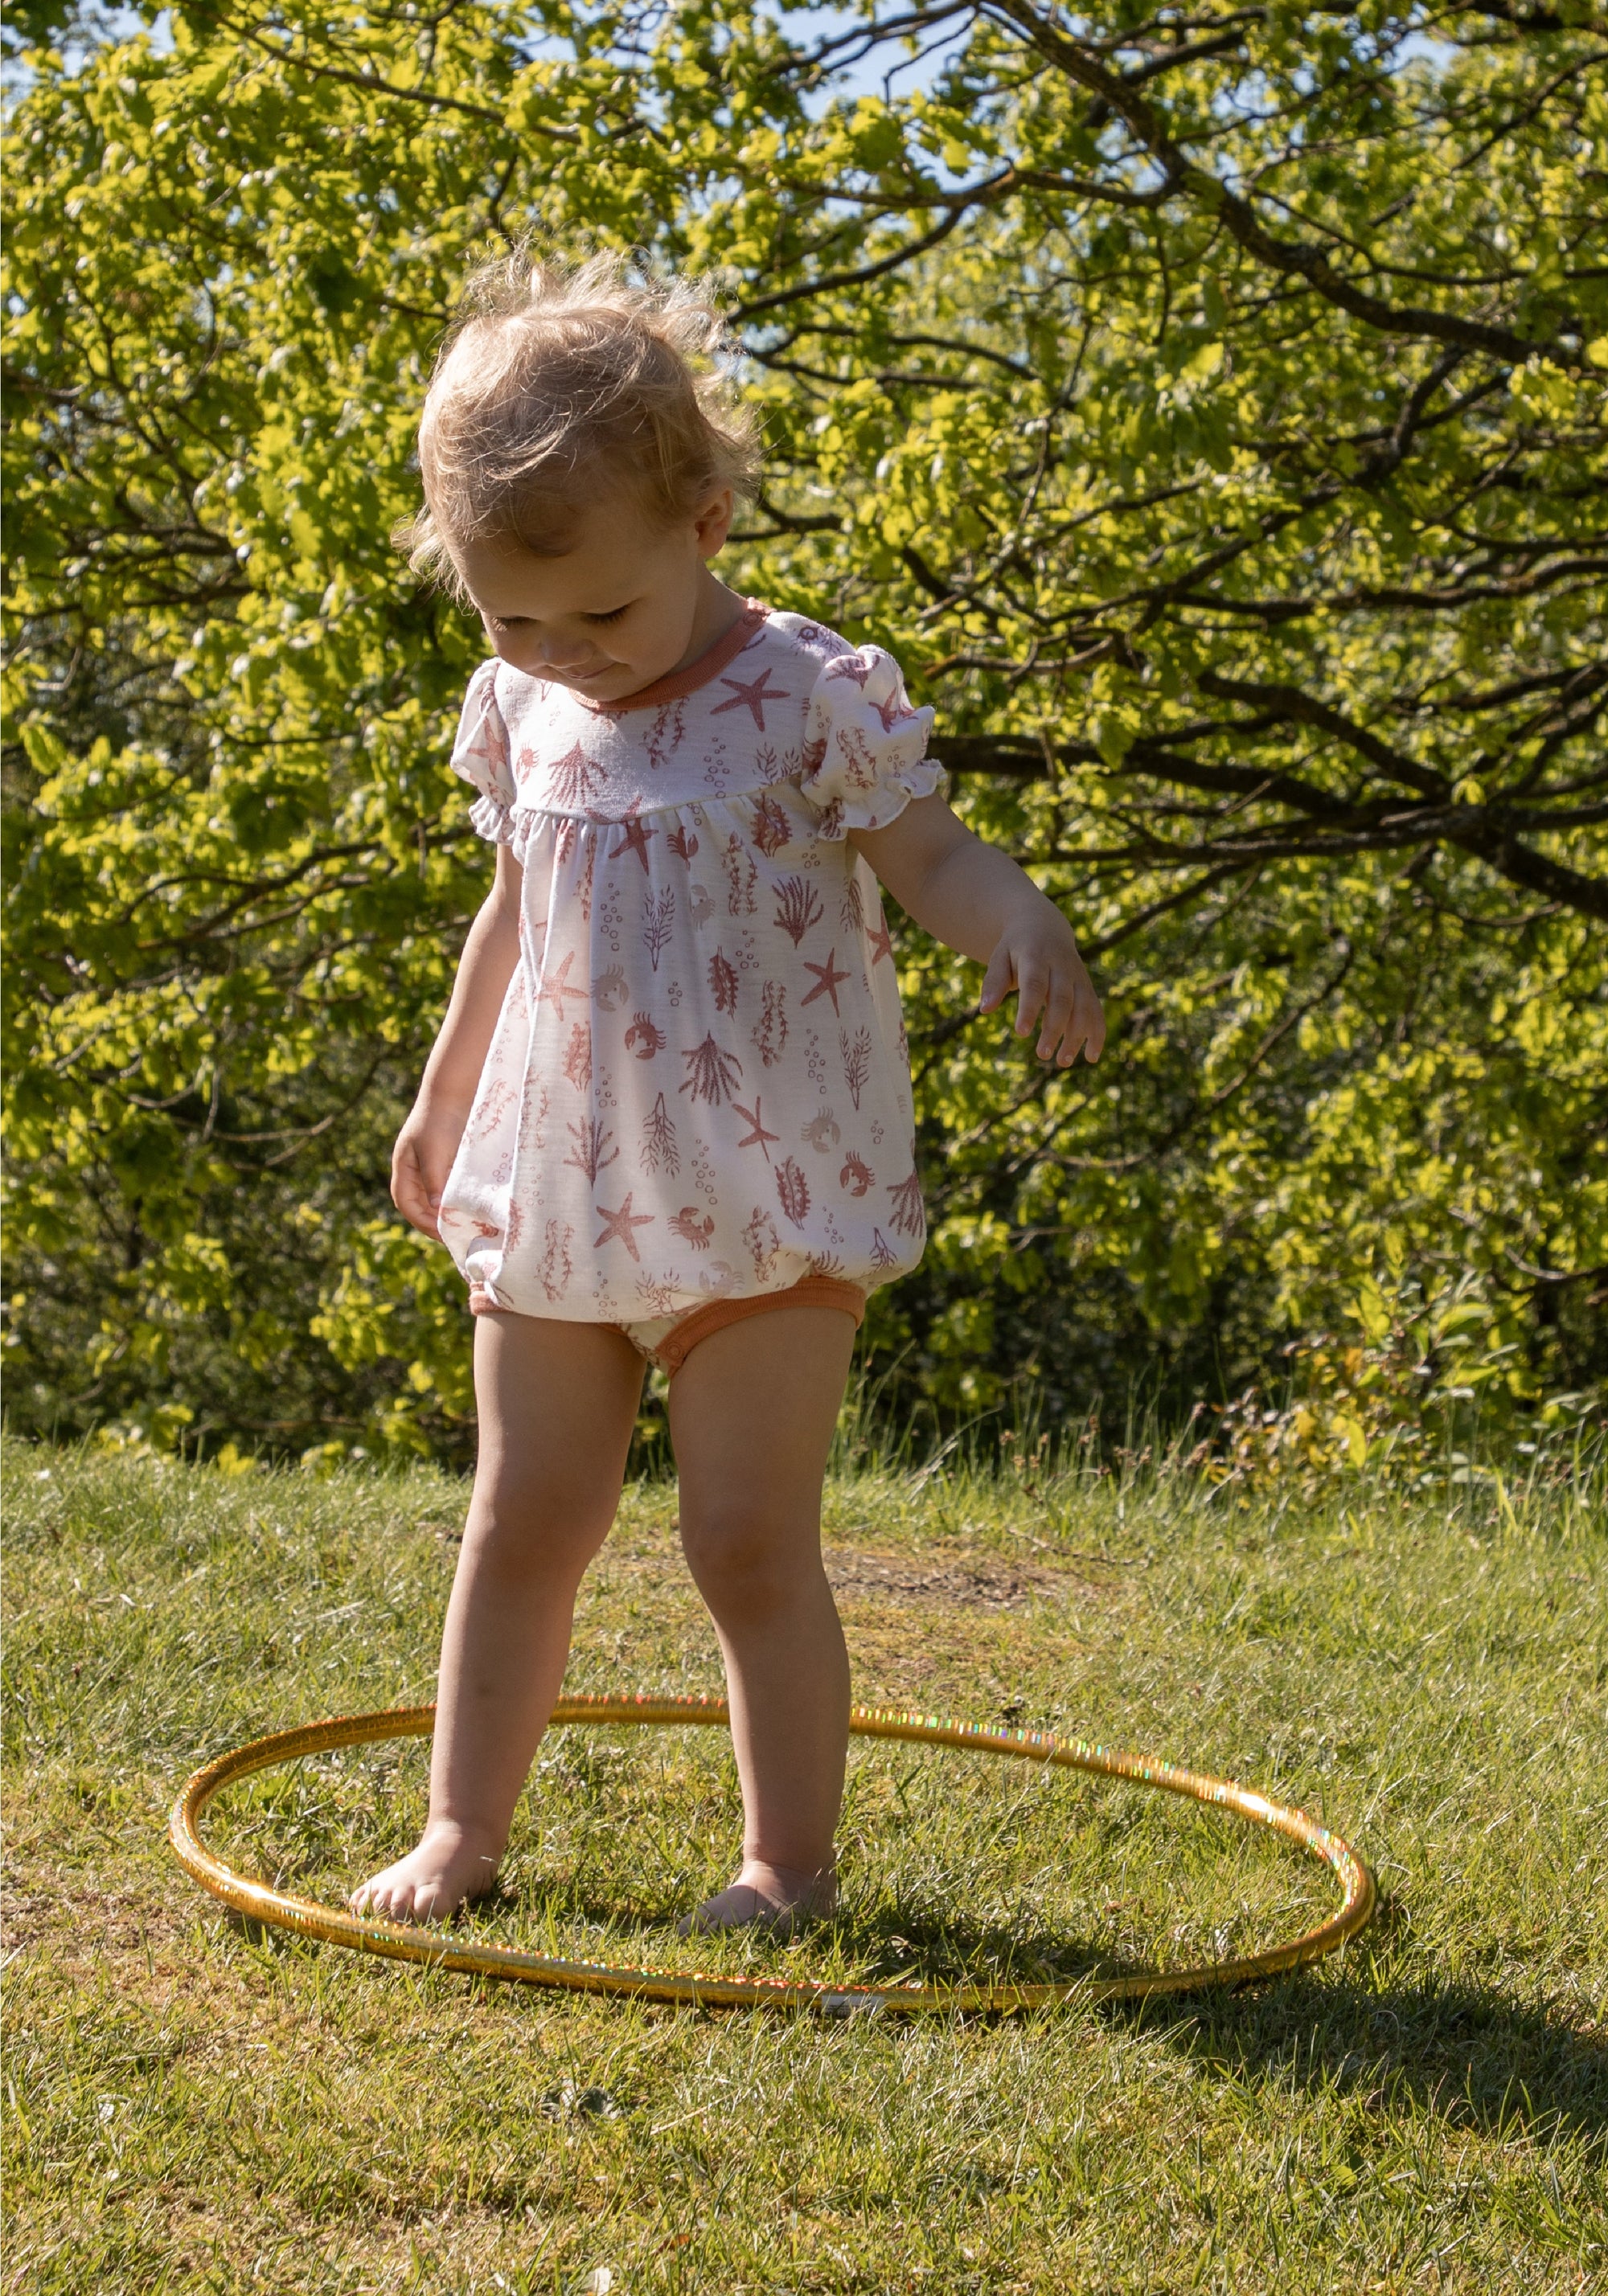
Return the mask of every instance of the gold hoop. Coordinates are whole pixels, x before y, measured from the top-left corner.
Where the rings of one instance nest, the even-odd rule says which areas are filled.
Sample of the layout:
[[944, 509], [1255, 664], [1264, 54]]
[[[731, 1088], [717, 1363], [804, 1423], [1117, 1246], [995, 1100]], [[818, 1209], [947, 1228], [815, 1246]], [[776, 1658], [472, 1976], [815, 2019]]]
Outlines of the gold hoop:
[[[1292, 1969], [1333, 1951], [1370, 1920], [1377, 1899], [1368, 1866], [1347, 1843], [1308, 1816], [1234, 1783], [1046, 1732], [1011, 1730], [880, 1709], [854, 1708], [849, 1726], [854, 1735], [957, 1748], [1065, 1767], [1147, 1785], [1227, 1810], [1285, 1836], [1329, 1866], [1342, 1888], [1342, 1906], [1327, 1921], [1293, 1940], [1245, 1957], [1200, 1967], [1059, 1983], [829, 1986], [783, 1978], [730, 1978], [551, 1957], [511, 1948], [455, 1941], [444, 1931], [359, 1916], [272, 1889], [228, 1867], [203, 1843], [197, 1826], [203, 1809], [222, 1787], [247, 1775], [320, 1751], [431, 1734], [435, 1708], [428, 1705], [328, 1720], [270, 1735], [226, 1753], [192, 1775], [173, 1806], [168, 1832], [179, 1860], [200, 1883], [242, 1916], [349, 1948], [462, 1972], [594, 1993], [611, 1993], [683, 2005], [808, 2009], [829, 2014], [874, 2011], [1010, 2011], [1075, 2000], [1102, 2002], [1235, 1984]], [[640, 1693], [634, 1698], [573, 1697], [559, 1702], [552, 1724], [729, 1725], [726, 1703], [710, 1699], [654, 1699]]]

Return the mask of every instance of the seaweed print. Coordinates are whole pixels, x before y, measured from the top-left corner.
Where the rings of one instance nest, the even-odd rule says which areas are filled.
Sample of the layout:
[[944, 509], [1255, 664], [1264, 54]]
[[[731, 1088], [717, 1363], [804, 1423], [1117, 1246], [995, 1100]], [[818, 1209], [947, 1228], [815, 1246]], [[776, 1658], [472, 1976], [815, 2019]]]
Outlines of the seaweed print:
[[845, 1272], [843, 1262], [833, 1254], [811, 1254], [808, 1272], [812, 1275], [839, 1280], [844, 1279]]
[[548, 1300], [554, 1303], [562, 1297], [571, 1279], [572, 1268], [569, 1249], [574, 1232], [569, 1224], [552, 1218], [546, 1222], [545, 1229], [545, 1248], [538, 1264], [538, 1275]]
[[656, 1098], [653, 1109], [643, 1121], [642, 1166], [649, 1172], [663, 1171], [672, 1177], [679, 1171], [680, 1160], [674, 1124], [667, 1110], [664, 1093], [660, 1092]]
[[778, 903], [774, 922], [786, 931], [797, 948], [813, 924], [821, 920], [824, 911], [815, 890], [803, 877], [791, 875], [777, 881], [775, 888]]
[[700, 849], [700, 841], [695, 832], [690, 832], [679, 823], [669, 833], [667, 840], [669, 850], [684, 862], [690, 863]]
[[643, 1318], [654, 1320], [675, 1314], [677, 1295], [673, 1285], [644, 1275], [637, 1277], [636, 1287]]
[[849, 880], [841, 907], [841, 918], [844, 931], [852, 934], [863, 932], [865, 926], [865, 909], [857, 874], [851, 876]]
[[717, 1105], [730, 1098], [734, 1086], [742, 1078], [742, 1064], [734, 1056], [722, 1050], [710, 1033], [694, 1048], [682, 1052], [682, 1056], [691, 1070], [688, 1077], [678, 1088], [681, 1093], [691, 1091], [694, 1103], [702, 1099]]
[[798, 1164], [790, 1155], [776, 1168], [775, 1175], [778, 1198], [783, 1212], [792, 1225], [802, 1228], [809, 1210], [810, 1195], [806, 1177]]
[[727, 906], [729, 914], [734, 916], [756, 914], [754, 890], [757, 880], [757, 866], [747, 852], [739, 835], [734, 831], [728, 840], [724, 858], [728, 883]]
[[840, 1046], [845, 1078], [857, 1111], [860, 1105], [863, 1090], [870, 1077], [872, 1047], [870, 1031], [861, 1027], [850, 1040], [848, 1030], [840, 1030]]
[[617, 1160], [619, 1152], [617, 1146], [608, 1146], [612, 1136], [598, 1119], [594, 1118], [566, 1127], [577, 1148], [564, 1159], [565, 1164], [582, 1170], [590, 1183], [595, 1185], [599, 1172]]
[[708, 971], [709, 984], [718, 1012], [729, 1013], [735, 1012], [738, 996], [738, 980], [735, 968], [718, 947], [710, 961]]
[[583, 865], [576, 882], [576, 901], [583, 922], [589, 922], [592, 912], [595, 871], [598, 848], [595, 839], [587, 841]]
[[665, 1046], [669, 1039], [648, 1013], [640, 1011], [636, 1013], [625, 1033], [624, 1041], [626, 1046], [638, 1060], [646, 1061], [652, 1059]]
[[863, 1198], [868, 1192], [874, 1180], [874, 1173], [857, 1154], [850, 1152], [847, 1157], [840, 1173], [840, 1186], [846, 1189], [856, 1198]]
[[668, 889], [658, 894], [648, 892], [644, 897], [643, 941], [650, 955], [652, 970], [657, 972], [661, 955], [670, 940], [676, 905], [674, 893]]
[[873, 1234], [872, 1256], [874, 1266], [879, 1269], [890, 1268], [897, 1265], [898, 1254], [889, 1246], [879, 1227], [874, 1227]]
[[756, 1277], [762, 1280], [770, 1275], [779, 1247], [779, 1236], [773, 1218], [763, 1208], [755, 1207], [750, 1220], [742, 1230], [743, 1238], [749, 1248]]
[[535, 1150], [546, 1145], [546, 1122], [549, 1109], [549, 1100], [546, 1084], [533, 1076], [527, 1080], [521, 1111], [521, 1124], [527, 1145]]
[[592, 1071], [591, 1032], [587, 1023], [578, 1021], [572, 1026], [563, 1064], [563, 1074], [577, 1091], [585, 1092], [590, 1085]]
[[800, 1138], [817, 1152], [826, 1152], [841, 1142], [841, 1130], [831, 1109], [823, 1109], [802, 1127]]
[[862, 790], [871, 790], [876, 782], [876, 760], [866, 737], [857, 726], [842, 726], [838, 729], [838, 740], [845, 762], [845, 778], [854, 786]]
[[685, 1206], [668, 1221], [671, 1230], [697, 1251], [707, 1250], [715, 1229], [715, 1221], [711, 1215], [700, 1213], [695, 1206]]
[[611, 965], [593, 983], [593, 998], [602, 1011], [611, 1013], [620, 1010], [627, 1000], [628, 984], [625, 973], [619, 965]]
[[480, 1139], [488, 1138], [500, 1126], [505, 1116], [512, 1106], [515, 1097], [513, 1086], [505, 1081], [498, 1080], [476, 1110], [471, 1137]]
[[907, 1178], [898, 1184], [890, 1184], [888, 1191], [894, 1199], [890, 1216], [890, 1226], [896, 1231], [920, 1237], [925, 1229], [921, 1184], [914, 1171]]
[[759, 851], [768, 859], [791, 841], [791, 825], [784, 809], [775, 798], [767, 794], [757, 800], [754, 812], [753, 840]]
[[577, 743], [549, 767], [548, 802], [555, 808], [584, 809], [604, 778], [602, 769]]
[[768, 980], [764, 983], [760, 1021], [751, 1032], [751, 1040], [765, 1067], [772, 1067], [781, 1057], [788, 1038], [789, 1028], [785, 1009], [785, 988], [783, 984]]
[[657, 713], [646, 734], [644, 742], [650, 767], [656, 771], [661, 769], [667, 760], [679, 746], [685, 733], [684, 711], [679, 702], [664, 705]]

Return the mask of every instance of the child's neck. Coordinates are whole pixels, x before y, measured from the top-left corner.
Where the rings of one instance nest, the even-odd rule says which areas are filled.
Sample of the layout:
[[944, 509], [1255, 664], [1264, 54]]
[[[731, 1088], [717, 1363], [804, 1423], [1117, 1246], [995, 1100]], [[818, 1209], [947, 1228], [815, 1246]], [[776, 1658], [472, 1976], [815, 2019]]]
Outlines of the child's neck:
[[698, 603], [687, 646], [669, 675], [690, 667], [732, 628], [746, 610], [746, 602], [719, 580], [706, 564], [700, 569]]

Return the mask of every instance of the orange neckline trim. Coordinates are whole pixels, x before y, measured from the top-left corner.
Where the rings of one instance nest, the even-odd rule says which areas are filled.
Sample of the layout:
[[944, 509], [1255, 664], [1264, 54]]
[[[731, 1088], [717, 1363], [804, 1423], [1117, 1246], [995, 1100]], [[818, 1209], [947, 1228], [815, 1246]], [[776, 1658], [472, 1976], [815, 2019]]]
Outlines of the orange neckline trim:
[[744, 600], [742, 612], [727, 630], [692, 662], [631, 694], [611, 701], [598, 701], [575, 693], [571, 697], [598, 716], [617, 716], [643, 708], [655, 707], [685, 698], [711, 680], [741, 653], [760, 623], [768, 618], [770, 609], [758, 600]]

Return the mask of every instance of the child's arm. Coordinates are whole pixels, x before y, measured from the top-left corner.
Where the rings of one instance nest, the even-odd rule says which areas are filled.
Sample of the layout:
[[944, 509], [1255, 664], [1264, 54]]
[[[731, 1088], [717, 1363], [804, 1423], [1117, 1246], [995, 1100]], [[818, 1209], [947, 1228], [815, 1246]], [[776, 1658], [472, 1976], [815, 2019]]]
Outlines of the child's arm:
[[1015, 1033], [1026, 1037], [1042, 1013], [1037, 1047], [1038, 1057], [1068, 1067], [1081, 1051], [1092, 1063], [1103, 1049], [1105, 1032], [1103, 1011], [1065, 917], [1006, 854], [980, 840], [964, 825], [940, 797], [915, 800], [885, 829], [849, 832], [851, 840], [897, 900], [925, 930], [962, 954], [987, 965], [979, 1009], [993, 1011], [1014, 988], [1019, 996]]
[[479, 1084], [505, 996], [519, 956], [519, 920], [522, 871], [505, 844], [497, 846], [495, 886], [472, 924], [460, 962], [448, 1008], [428, 1062], [415, 1103], [398, 1136], [393, 1152], [391, 1183], [392, 1201], [412, 1226], [434, 1237], [439, 1234], [437, 1217], [444, 1189]]

